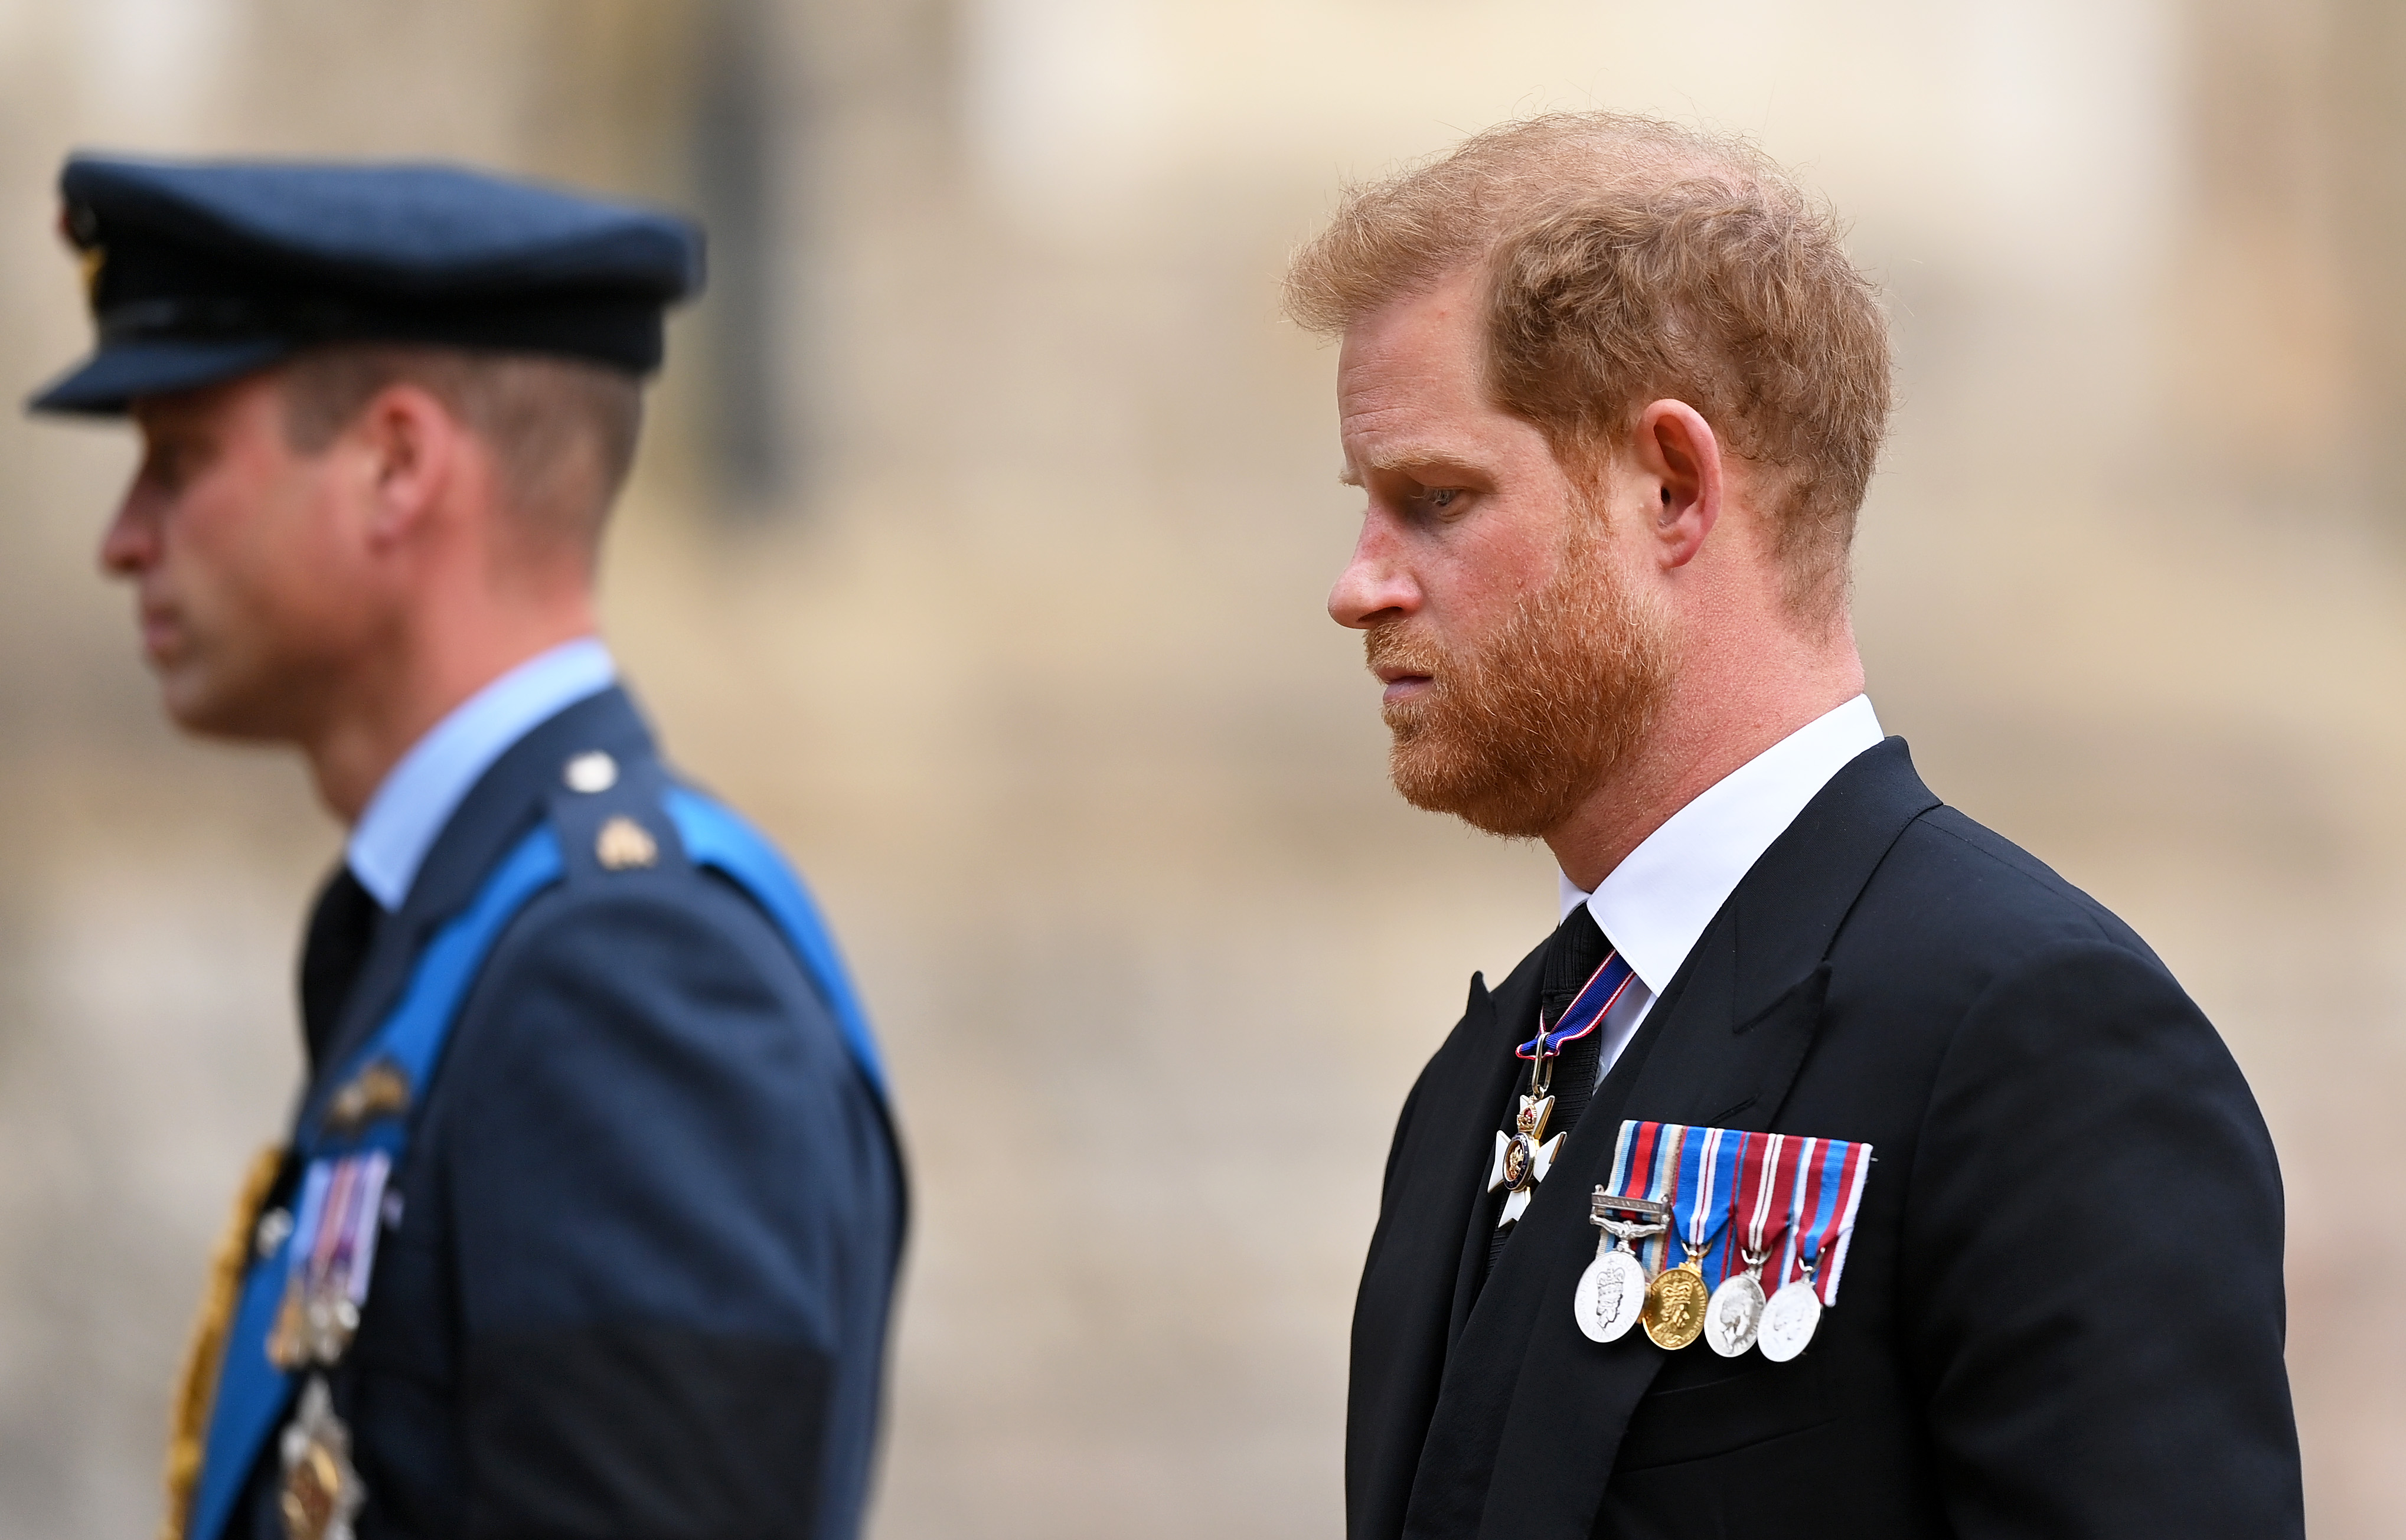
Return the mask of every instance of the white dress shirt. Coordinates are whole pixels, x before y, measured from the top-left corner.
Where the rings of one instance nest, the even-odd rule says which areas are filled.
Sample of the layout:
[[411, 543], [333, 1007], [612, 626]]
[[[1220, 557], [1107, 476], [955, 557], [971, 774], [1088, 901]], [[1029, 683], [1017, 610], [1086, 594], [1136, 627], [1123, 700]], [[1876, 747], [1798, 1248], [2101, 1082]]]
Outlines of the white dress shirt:
[[1564, 875], [1559, 877], [1562, 919], [1582, 902], [1635, 975], [1603, 1022], [1598, 1078], [1607, 1072], [1633, 1037], [1660, 991], [1667, 985], [1738, 883], [1843, 766], [1882, 741], [1882, 730], [1867, 696], [1859, 695], [1779, 742], [1692, 799], [1632, 851], [1592, 894], [1580, 889]]
[[399, 911], [432, 845], [460, 804], [488, 767], [532, 728], [568, 706], [610, 687], [617, 678], [613, 656], [597, 637], [586, 637], [554, 646], [496, 678], [442, 719], [403, 755], [372, 795], [347, 843], [347, 864], [359, 882], [387, 912]]

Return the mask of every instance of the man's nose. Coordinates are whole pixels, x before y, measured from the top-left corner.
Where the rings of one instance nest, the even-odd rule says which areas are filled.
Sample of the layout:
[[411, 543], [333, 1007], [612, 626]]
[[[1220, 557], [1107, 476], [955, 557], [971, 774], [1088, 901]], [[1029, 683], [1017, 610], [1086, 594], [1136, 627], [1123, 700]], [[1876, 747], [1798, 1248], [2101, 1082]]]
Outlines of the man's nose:
[[120, 578], [134, 576], [156, 560], [158, 542], [157, 519], [137, 487], [128, 491], [105, 532], [99, 549], [99, 562], [105, 573]]
[[1328, 613], [1337, 624], [1360, 630], [1417, 613], [1422, 597], [1393, 538], [1375, 513], [1366, 518], [1353, 556], [1334, 585], [1327, 602]]

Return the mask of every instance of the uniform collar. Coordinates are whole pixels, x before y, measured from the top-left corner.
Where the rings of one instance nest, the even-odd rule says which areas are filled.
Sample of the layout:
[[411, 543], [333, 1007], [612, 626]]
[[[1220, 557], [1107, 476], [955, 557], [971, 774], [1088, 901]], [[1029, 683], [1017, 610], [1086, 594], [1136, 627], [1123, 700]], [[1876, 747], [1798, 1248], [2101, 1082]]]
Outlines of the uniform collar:
[[1740, 881], [1820, 790], [1849, 762], [1882, 741], [1882, 730], [1867, 696], [1859, 695], [1788, 736], [1704, 792], [1659, 827], [1590, 894], [1560, 876], [1561, 916], [1565, 917], [1582, 901], [1649, 991], [1662, 993]]
[[553, 647], [504, 672], [455, 709], [414, 744], [377, 786], [347, 845], [347, 863], [356, 878], [389, 913], [401, 909], [432, 844], [472, 787], [503, 753], [537, 726], [573, 703], [609, 688], [616, 680], [615, 662], [603, 643], [588, 636]]

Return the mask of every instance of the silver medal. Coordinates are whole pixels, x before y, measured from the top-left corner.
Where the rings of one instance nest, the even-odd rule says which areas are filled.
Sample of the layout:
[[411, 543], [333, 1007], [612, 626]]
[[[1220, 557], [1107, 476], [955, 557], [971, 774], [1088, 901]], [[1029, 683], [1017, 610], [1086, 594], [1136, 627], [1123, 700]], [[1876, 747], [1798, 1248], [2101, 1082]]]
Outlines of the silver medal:
[[1767, 1303], [1762, 1289], [1750, 1269], [1731, 1274], [1714, 1291], [1707, 1305], [1704, 1331], [1705, 1340], [1718, 1355], [1733, 1358], [1740, 1356], [1754, 1346], [1762, 1325]]
[[1765, 1358], [1777, 1363], [1791, 1361], [1803, 1352], [1813, 1337], [1823, 1306], [1809, 1277], [1789, 1282], [1773, 1294], [1762, 1313], [1758, 1346]]
[[[1609, 1343], [1624, 1335], [1641, 1320], [1649, 1280], [1644, 1263], [1631, 1247], [1664, 1230], [1670, 1211], [1667, 1205], [1648, 1199], [1614, 1197], [1600, 1184], [1592, 1195], [1591, 1222], [1602, 1230], [1597, 1255], [1579, 1279], [1574, 1299], [1575, 1319], [1582, 1334], [1594, 1342]], [[1614, 1216], [1633, 1213], [1645, 1217], [1634, 1220]]]
[[1597, 1343], [1611, 1343], [1627, 1334], [1638, 1322], [1645, 1301], [1648, 1280], [1643, 1264], [1629, 1250], [1612, 1248], [1598, 1255], [1579, 1279], [1575, 1303], [1576, 1319], [1581, 1333]]

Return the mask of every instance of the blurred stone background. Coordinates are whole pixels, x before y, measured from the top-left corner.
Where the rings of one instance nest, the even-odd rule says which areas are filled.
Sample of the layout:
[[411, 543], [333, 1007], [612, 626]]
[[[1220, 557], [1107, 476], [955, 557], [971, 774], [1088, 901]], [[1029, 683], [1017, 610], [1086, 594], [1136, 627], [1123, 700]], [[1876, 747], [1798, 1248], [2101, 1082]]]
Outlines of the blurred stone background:
[[[876, 1533], [904, 1538], [1336, 1533], [1345, 1322], [1392, 1115], [1477, 968], [1506, 968], [1552, 919], [1543, 851], [1485, 841], [1395, 803], [1356, 643], [1320, 614], [1352, 530], [1333, 443], [1333, 353], [1276, 321], [1275, 276], [1341, 181], [1543, 106], [1640, 107], [1751, 134], [1834, 197], [1891, 296], [1906, 402], [1862, 528], [1858, 612], [1877, 705], [1942, 793], [2051, 861], [2147, 934], [2220, 1024], [2262, 1098], [2288, 1175], [2292, 1356], [2315, 1533], [2406, 1533], [2406, 1324], [2388, 1285], [2406, 1259], [2391, 1128], [2406, 1055], [2406, 16], [2386, 0], [0, 0], [0, 389], [19, 398], [84, 345], [76, 280], [51, 233], [50, 177], [67, 148], [460, 157], [678, 204], [714, 225], [715, 286], [678, 324], [646, 454], [608, 559], [612, 637], [682, 759], [785, 839], [840, 923], [890, 1049], [920, 1189]], [[0, 417], [0, 1539], [137, 1535], [152, 1522], [165, 1395], [205, 1252], [247, 1151], [276, 1132], [296, 1068], [290, 977], [302, 908], [339, 841], [284, 757], [181, 742], [159, 725], [121, 596], [95, 576], [92, 548], [131, 455], [123, 431]]]

